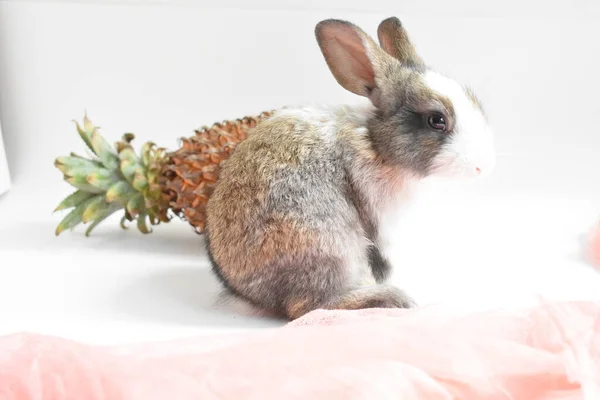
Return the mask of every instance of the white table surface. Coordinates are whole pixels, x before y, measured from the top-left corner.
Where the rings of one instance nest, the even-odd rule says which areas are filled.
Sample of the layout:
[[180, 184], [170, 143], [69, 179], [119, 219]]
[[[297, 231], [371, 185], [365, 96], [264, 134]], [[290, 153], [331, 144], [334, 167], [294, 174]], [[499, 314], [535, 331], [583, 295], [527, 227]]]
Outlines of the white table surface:
[[[220, 286], [210, 272], [201, 237], [192, 232], [187, 223], [177, 220], [155, 227], [151, 235], [142, 235], [134, 227], [124, 232], [118, 225], [119, 215], [106, 221], [88, 238], [83, 235], [84, 227], [55, 238], [54, 229], [63, 214], [51, 214], [52, 209], [70, 189], [56, 170], [54, 182], [46, 182], [44, 194], [36, 193], [32, 183], [17, 185], [0, 199], [0, 334], [27, 331], [51, 334], [94, 343], [114, 343], [167, 339], [214, 332], [279, 326], [284, 322], [245, 315], [217, 303]], [[494, 183], [478, 185], [476, 190], [442, 190], [444, 199], [430, 190], [410, 213], [398, 231], [398, 250], [393, 259], [398, 267], [392, 279], [413, 295], [420, 304], [446, 304], [474, 310], [506, 306], [528, 305], [540, 296], [553, 300], [600, 300], [600, 274], [585, 261], [582, 254], [584, 236], [597, 219], [600, 210], [599, 193], [574, 182], [570, 188], [553, 191], [550, 183], [509, 182], [509, 171], [527, 163], [517, 157], [507, 157], [501, 162]]]

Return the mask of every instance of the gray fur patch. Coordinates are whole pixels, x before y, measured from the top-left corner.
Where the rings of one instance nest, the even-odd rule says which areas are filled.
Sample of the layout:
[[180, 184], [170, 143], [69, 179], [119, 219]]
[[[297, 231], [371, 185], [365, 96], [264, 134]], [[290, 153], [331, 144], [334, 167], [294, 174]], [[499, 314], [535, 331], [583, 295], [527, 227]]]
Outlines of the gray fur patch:
[[369, 263], [374, 277], [377, 283], [381, 283], [386, 281], [390, 274], [392, 269], [391, 265], [387, 259], [383, 255], [377, 246], [370, 246], [368, 249]]

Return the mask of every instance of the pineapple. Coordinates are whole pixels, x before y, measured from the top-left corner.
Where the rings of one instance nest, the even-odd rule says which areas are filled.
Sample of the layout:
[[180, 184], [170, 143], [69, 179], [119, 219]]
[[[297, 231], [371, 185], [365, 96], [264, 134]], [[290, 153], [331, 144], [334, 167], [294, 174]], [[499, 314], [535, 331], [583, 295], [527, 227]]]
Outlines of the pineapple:
[[200, 235], [205, 231], [205, 207], [217, 181], [221, 163], [228, 158], [238, 143], [246, 138], [249, 130], [274, 112], [268, 111], [256, 116], [221, 122], [196, 130], [194, 136], [183, 138], [179, 149], [169, 152], [152, 142], [145, 142], [137, 155], [131, 143], [135, 137], [133, 133], [125, 133], [113, 147], [99, 132], [97, 128], [85, 114], [82, 124], [75, 122], [78, 133], [93, 154], [87, 158], [75, 153], [55, 159], [54, 166], [62, 172], [65, 181], [75, 188], [74, 192], [62, 200], [54, 211], [70, 210], [54, 231], [57, 236], [67, 230], [72, 230], [80, 224], [91, 223], [85, 232], [86, 237], [101, 223], [116, 212], [123, 212], [121, 227], [126, 228], [128, 222], [135, 222], [139, 231], [146, 234], [152, 232], [151, 226], [169, 222], [175, 216], [187, 221]]

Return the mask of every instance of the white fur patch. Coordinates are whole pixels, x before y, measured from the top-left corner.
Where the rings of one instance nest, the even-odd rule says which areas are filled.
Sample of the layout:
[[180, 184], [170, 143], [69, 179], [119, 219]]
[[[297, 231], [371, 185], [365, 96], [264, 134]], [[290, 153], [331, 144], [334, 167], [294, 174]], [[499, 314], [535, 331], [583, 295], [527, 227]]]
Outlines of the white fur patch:
[[448, 98], [452, 103], [455, 113], [455, 129], [456, 134], [453, 138], [451, 144], [437, 160], [440, 175], [460, 175], [465, 176], [488, 175], [493, 171], [496, 161], [493, 139], [493, 133], [480, 109], [474, 105], [462, 86], [457, 82], [438, 73], [429, 71], [424, 76], [426, 84], [434, 91]]

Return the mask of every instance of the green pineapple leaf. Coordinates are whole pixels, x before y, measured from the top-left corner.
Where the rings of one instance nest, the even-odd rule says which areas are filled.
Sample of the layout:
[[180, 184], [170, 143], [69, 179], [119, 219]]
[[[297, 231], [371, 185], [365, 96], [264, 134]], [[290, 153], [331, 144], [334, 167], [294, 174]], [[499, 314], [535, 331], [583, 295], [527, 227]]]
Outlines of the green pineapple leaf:
[[81, 219], [82, 222], [85, 223], [92, 221], [102, 216], [105, 211], [110, 207], [110, 204], [106, 202], [105, 198], [102, 196], [96, 196], [87, 206], [82, 214]]
[[90, 236], [92, 231], [101, 223], [121, 208], [116, 206], [112, 206], [107, 209], [104, 210], [104, 212], [97, 216], [97, 217], [91, 225], [87, 228], [85, 232], [85, 236], [88, 237]]
[[105, 170], [96, 170], [88, 174], [86, 178], [87, 183], [95, 187], [104, 191], [109, 190], [112, 186], [118, 182], [118, 181], [109, 171], [104, 169]]
[[83, 214], [87, 207], [98, 198], [102, 199], [102, 197], [95, 196], [86, 200], [79, 204], [70, 212], [66, 215], [56, 228], [55, 235], [58, 236], [66, 230], [72, 229], [81, 223]]
[[112, 170], [118, 169], [119, 165], [119, 161], [118, 156], [113, 150], [109, 142], [104, 139], [96, 129], [91, 136], [91, 143], [94, 148], [95, 152], [98, 156], [102, 162], [102, 163], [107, 169]]
[[71, 177], [69, 176], [65, 176], [65, 181], [74, 187], [80, 190], [88, 192], [94, 194], [99, 194], [105, 192], [102, 189], [89, 184], [87, 181], [87, 177], [79, 177], [75, 176]]
[[119, 202], [124, 205], [126, 205], [131, 197], [136, 193], [129, 183], [125, 181], [119, 181], [109, 188], [106, 194], [106, 201], [110, 203], [115, 202]]
[[84, 142], [91, 151], [95, 153], [94, 149], [91, 143], [91, 134], [93, 130], [93, 126], [91, 126], [91, 122], [88, 118], [86, 113], [84, 119], [84, 127], [82, 128], [80, 124], [76, 121], [73, 121], [76, 125], [77, 130], [80, 136]]
[[144, 206], [144, 199], [142, 195], [141, 194], [137, 194], [130, 199], [126, 206], [126, 209], [129, 214], [132, 218], [134, 218], [143, 210]]
[[145, 212], [141, 212], [138, 217], [137, 220], [137, 226], [140, 232], [144, 233], [145, 234], [151, 233], [153, 231], [147, 226], [146, 219], [147, 215]]
[[81, 190], [77, 190], [67, 197], [55, 208], [54, 212], [75, 207], [87, 200], [95, 194], [87, 192]]

